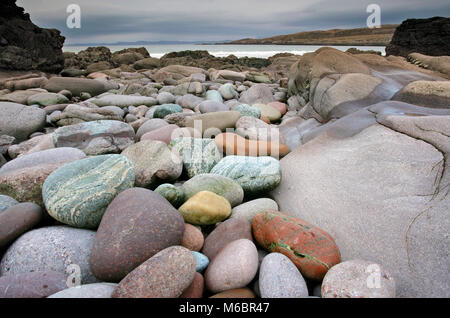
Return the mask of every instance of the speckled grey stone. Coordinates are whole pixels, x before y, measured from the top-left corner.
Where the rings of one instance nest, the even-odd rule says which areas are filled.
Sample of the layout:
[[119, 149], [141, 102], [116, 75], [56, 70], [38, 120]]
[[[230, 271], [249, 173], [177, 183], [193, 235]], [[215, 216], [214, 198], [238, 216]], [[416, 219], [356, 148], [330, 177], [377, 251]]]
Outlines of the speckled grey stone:
[[186, 137], [177, 138], [172, 141], [170, 145], [172, 150], [178, 152], [183, 160], [183, 164], [189, 178], [191, 178], [199, 174], [207, 173], [221, 160], [222, 156], [218, 149], [214, 140], [210, 139], [206, 139]]
[[66, 274], [70, 277], [76, 277], [74, 270], [79, 266], [81, 277], [81, 283], [93, 283], [97, 281], [90, 269], [88, 261], [91, 249], [94, 242], [95, 232], [88, 230], [71, 228], [66, 226], [51, 226], [30, 231], [21, 236], [11, 245], [2, 258], [0, 265], [0, 276], [4, 275], [51, 270]]
[[276, 188], [281, 183], [281, 170], [279, 161], [271, 157], [256, 157], [234, 156], [227, 156], [211, 169], [211, 173], [228, 177], [234, 180], [241, 185], [245, 193], [246, 194], [255, 195], [270, 191]]
[[96, 228], [99, 224], [105, 210], [109, 203], [121, 192], [134, 186], [135, 176], [131, 163], [125, 156], [119, 155], [103, 155], [76, 161], [59, 168], [48, 176], [43, 185], [42, 194], [48, 213], [57, 220], [61, 222], [72, 226], [86, 228]]
[[278, 253], [271, 253], [264, 257], [260, 267], [259, 280], [259, 289], [262, 298], [303, 298], [308, 296], [308, 289], [305, 280], [295, 265], [289, 258], [282, 254]]
[[98, 155], [112, 153], [119, 153], [135, 142], [135, 133], [133, 128], [129, 125], [123, 122], [114, 120], [101, 120], [99, 121], [86, 122], [59, 128], [53, 133], [53, 140], [56, 147], [71, 147], [80, 149], [88, 155]]
[[162, 181], [170, 181], [178, 179], [182, 173], [183, 167], [183, 163], [181, 159], [177, 154], [172, 152], [164, 142], [151, 140], [143, 140], [126, 148], [122, 153], [122, 155], [128, 158], [132, 163], [136, 178], [135, 183], [137, 187], [153, 188]]
[[0, 277], [0, 298], [43, 298], [67, 288], [67, 279], [65, 274], [53, 271], [44, 271], [42, 272], [35, 272], [15, 274], [11, 274]]
[[255, 215], [261, 212], [268, 210], [274, 210], [278, 211], [279, 208], [277, 203], [273, 200], [268, 198], [260, 198], [244, 203], [233, 208], [230, 218], [239, 218], [248, 220], [251, 223]]
[[116, 288], [117, 284], [111, 283], [95, 283], [73, 287], [66, 289], [49, 296], [48, 298], [111, 298], [111, 295], [115, 288]]
[[0, 194], [0, 213], [6, 210], [10, 207], [19, 203], [18, 201], [9, 196]]
[[53, 164], [65, 162], [70, 162], [76, 160], [85, 158], [86, 156], [83, 151], [75, 148], [64, 147], [58, 148], [50, 149], [29, 154], [20, 156], [4, 165], [4, 166], [0, 168], [0, 175], [12, 171], [30, 167], [39, 165], [44, 164]]
[[44, 128], [46, 120], [46, 114], [44, 110], [35, 107], [31, 107], [19, 104], [6, 102], [0, 102], [1, 115], [0, 118], [0, 135], [7, 135], [15, 137], [19, 142], [27, 139], [29, 135]]
[[242, 188], [238, 183], [231, 179], [220, 175], [214, 174], [201, 174], [194, 177], [187, 181], [182, 185], [182, 189], [185, 194], [186, 200], [190, 198], [200, 191], [209, 191], [221, 196], [227, 199], [230, 203], [232, 207], [242, 203], [244, 196], [244, 192]]
[[382, 266], [373, 262], [364, 260], [349, 260], [333, 266], [326, 274], [322, 283], [321, 293], [323, 298], [394, 298], [396, 295], [395, 281], [391, 274]]

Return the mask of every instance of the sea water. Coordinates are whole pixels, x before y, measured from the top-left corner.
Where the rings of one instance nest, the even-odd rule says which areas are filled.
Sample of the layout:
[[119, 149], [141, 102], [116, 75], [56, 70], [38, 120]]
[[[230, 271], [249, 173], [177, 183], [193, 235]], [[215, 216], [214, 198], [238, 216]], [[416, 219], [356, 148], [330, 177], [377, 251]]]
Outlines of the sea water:
[[[148, 45], [144, 46], [148, 51], [152, 57], [159, 58], [165, 54], [171, 52], [175, 52], [187, 50], [206, 50], [212, 55], [218, 57], [225, 57], [230, 55], [234, 55], [237, 57], [249, 57], [268, 58], [279, 53], [290, 53], [298, 55], [302, 55], [308, 52], [313, 52], [323, 46], [309, 45], [217, 45], [183, 44], [175, 44], [173, 45]], [[372, 50], [379, 51], [385, 56], [385, 46], [330, 46], [343, 51], [353, 47], [362, 50]], [[82, 50], [84, 50], [89, 46], [66, 46], [62, 49], [66, 52], [73, 52], [77, 53]], [[142, 47], [142, 45], [130, 45], [126, 46], [114, 45], [106, 45], [113, 52], [133, 47]]]

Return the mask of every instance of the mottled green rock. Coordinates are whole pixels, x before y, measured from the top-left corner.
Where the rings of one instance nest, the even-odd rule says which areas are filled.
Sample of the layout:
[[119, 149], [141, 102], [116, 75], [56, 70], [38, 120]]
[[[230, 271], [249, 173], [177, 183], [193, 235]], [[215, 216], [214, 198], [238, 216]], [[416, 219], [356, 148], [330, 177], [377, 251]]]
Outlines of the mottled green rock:
[[45, 206], [48, 212], [52, 217], [61, 222], [75, 227], [86, 228], [97, 228], [105, 211], [110, 202], [121, 192], [134, 186], [135, 175], [131, 163], [125, 156], [119, 155], [102, 155], [76, 161], [66, 165], [58, 169], [48, 176], [44, 183], [42, 193]]
[[183, 111], [181, 107], [182, 106], [180, 106], [176, 104], [163, 104], [165, 105], [158, 106], [155, 110], [153, 114], [153, 118], [163, 118], [168, 115], [175, 113], [180, 113]]
[[178, 152], [183, 161], [184, 168], [186, 169], [188, 177], [191, 178], [199, 174], [205, 173], [209, 173], [214, 166], [222, 159], [222, 156], [218, 149], [214, 140], [212, 139], [206, 139], [187, 137], [181, 137], [173, 140], [170, 145], [172, 150]]
[[203, 191], [209, 191], [221, 196], [227, 199], [233, 207], [242, 203], [244, 196], [244, 192], [242, 188], [238, 183], [231, 179], [217, 174], [201, 174], [196, 176], [184, 183], [181, 187], [187, 200], [197, 193]]
[[162, 184], [155, 189], [155, 192], [159, 194], [169, 201], [175, 208], [177, 208], [183, 204], [185, 199], [185, 195], [183, 191], [179, 188], [171, 184]]
[[261, 116], [261, 112], [258, 108], [250, 106], [251, 105], [246, 104], [242, 104], [238, 106], [233, 110], [240, 112], [242, 116], [249, 116], [254, 117], [259, 119]]
[[270, 191], [276, 188], [281, 183], [281, 169], [279, 161], [271, 157], [265, 157], [227, 156], [220, 161], [211, 171], [211, 173], [228, 177], [234, 180], [241, 185], [245, 193], [251, 195], [256, 195]]
[[223, 99], [221, 94], [216, 90], [210, 90], [206, 92], [206, 100], [210, 100], [218, 102], [223, 103]]
[[27, 101], [28, 105], [34, 105], [34, 104], [42, 106], [46, 106], [60, 104], [69, 103], [69, 99], [65, 96], [61, 94], [55, 93], [39, 93], [29, 97]]

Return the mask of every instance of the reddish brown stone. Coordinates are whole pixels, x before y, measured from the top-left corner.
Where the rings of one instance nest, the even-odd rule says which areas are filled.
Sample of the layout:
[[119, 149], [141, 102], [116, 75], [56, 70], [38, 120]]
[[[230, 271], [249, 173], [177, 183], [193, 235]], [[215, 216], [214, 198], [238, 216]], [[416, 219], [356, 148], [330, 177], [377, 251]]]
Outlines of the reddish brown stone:
[[219, 251], [231, 242], [240, 239], [247, 239], [253, 241], [251, 225], [247, 220], [234, 218], [235, 219], [229, 219], [222, 223], [209, 234], [205, 240], [203, 248], [202, 253], [208, 257], [211, 262]]
[[189, 287], [184, 291], [180, 297], [181, 298], [202, 298], [204, 289], [204, 279], [203, 277], [200, 273], [196, 272], [193, 280]]
[[195, 258], [192, 252], [185, 248], [180, 246], [172, 246], [160, 252], [142, 264], [125, 277], [118, 285], [111, 296], [113, 298], [177, 298], [190, 286], [195, 276], [196, 270], [196, 263]]
[[260, 120], [261, 120], [268, 124], [271, 124], [270, 120], [265, 116], [261, 115]]
[[187, 248], [192, 251], [199, 251], [202, 249], [204, 242], [204, 237], [201, 231], [195, 226], [186, 223], [185, 226], [185, 230], [182, 241], [181, 245]]
[[10, 243], [18, 237], [33, 227], [40, 222], [43, 217], [43, 212], [40, 206], [34, 203], [29, 202], [25, 203], [20, 203], [9, 208], [0, 214], [0, 248], [7, 246]]
[[252, 225], [253, 230], [253, 234], [258, 243], [270, 252], [278, 252], [283, 254], [290, 258], [304, 276], [310, 279], [321, 280], [329, 269], [341, 261], [340, 252], [333, 238], [326, 232], [312, 225], [301, 219], [290, 216], [280, 212], [270, 210], [258, 214], [254, 217]]
[[118, 282], [134, 269], [160, 251], [168, 247], [181, 244], [184, 231], [184, 224], [183, 217], [167, 200], [153, 191], [142, 188], [132, 188], [122, 192], [111, 202], [106, 211], [99, 226], [89, 260], [91, 269], [95, 276], [103, 281]]
[[0, 176], [0, 193], [10, 196], [20, 202], [33, 202], [43, 207], [44, 205], [42, 197], [42, 186], [47, 177], [54, 171], [67, 163], [56, 163], [54, 164], [43, 164], [6, 172]]

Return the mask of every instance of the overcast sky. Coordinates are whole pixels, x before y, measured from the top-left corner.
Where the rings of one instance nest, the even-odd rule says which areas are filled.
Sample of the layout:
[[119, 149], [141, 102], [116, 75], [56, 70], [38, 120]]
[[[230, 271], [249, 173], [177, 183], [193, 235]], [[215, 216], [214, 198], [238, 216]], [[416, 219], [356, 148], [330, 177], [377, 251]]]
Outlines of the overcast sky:
[[[288, 0], [109, 0], [105, 1], [83, 0], [18, 0], [17, 4], [25, 8], [34, 23], [42, 27], [59, 29], [66, 38], [66, 44], [83, 43], [112, 43], [120, 41], [198, 41], [233, 40], [248, 37], [260, 38], [270, 36], [312, 30], [322, 30], [336, 28], [365, 27], [367, 17], [366, 8], [368, 4], [377, 3], [381, 8], [381, 24], [399, 23], [407, 18], [420, 18], [436, 16], [450, 16], [450, 0]], [[67, 14], [66, 7], [74, 2], [81, 7], [81, 29], [69, 29], [66, 25]]]

